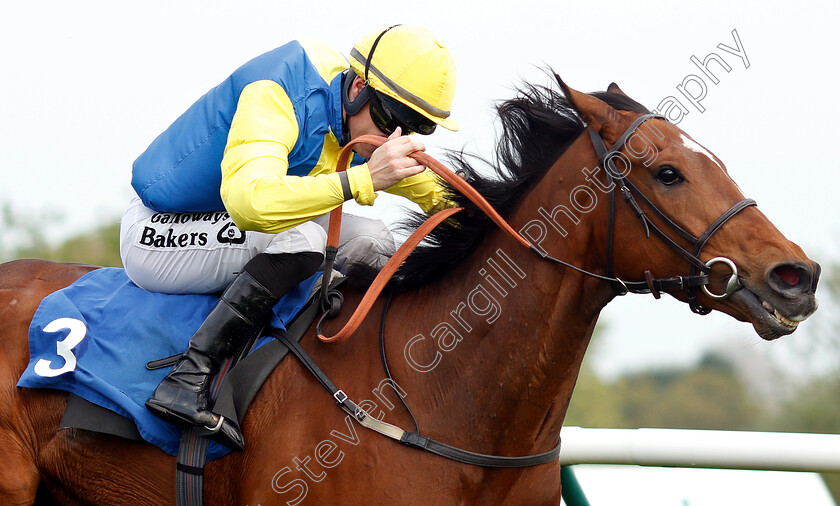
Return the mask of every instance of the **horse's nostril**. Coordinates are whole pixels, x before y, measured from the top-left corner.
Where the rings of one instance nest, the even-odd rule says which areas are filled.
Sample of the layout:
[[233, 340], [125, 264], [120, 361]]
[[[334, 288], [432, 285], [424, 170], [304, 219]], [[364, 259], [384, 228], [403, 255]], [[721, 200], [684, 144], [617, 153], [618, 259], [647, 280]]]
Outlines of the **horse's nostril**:
[[774, 271], [782, 281], [791, 287], [799, 286], [800, 280], [800, 270], [794, 266], [788, 265], [784, 265], [777, 267]]
[[808, 292], [813, 290], [812, 284], [815, 276], [814, 273], [807, 264], [796, 262], [783, 262], [775, 265], [768, 273], [767, 281], [772, 288], [778, 292], [792, 293], [794, 291]]

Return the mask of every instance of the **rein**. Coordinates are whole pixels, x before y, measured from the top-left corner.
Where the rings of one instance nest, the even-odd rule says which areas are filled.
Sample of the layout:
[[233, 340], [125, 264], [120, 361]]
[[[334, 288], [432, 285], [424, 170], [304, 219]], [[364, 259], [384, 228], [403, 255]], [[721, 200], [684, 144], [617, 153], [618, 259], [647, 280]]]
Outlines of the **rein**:
[[[408, 155], [429, 168], [471, 201], [505, 232], [541, 257], [589, 276], [611, 283], [620, 290], [619, 295], [630, 293], [651, 293], [658, 299], [663, 291], [679, 289], [687, 291], [691, 310], [699, 314], [707, 314], [711, 310], [696, 303], [696, 290], [699, 286], [706, 295], [714, 299], [725, 299], [741, 287], [735, 264], [729, 258], [717, 257], [703, 263], [698, 256], [707, 242], [724, 224], [741, 211], [756, 204], [753, 199], [745, 199], [732, 206], [710, 225], [700, 237], [696, 237], [683, 229], [660, 210], [616, 168], [613, 160], [633, 133], [648, 119], [665, 119], [662, 115], [648, 114], [636, 119], [608, 150], [600, 134], [590, 129], [590, 136], [611, 188], [609, 206], [609, 227], [607, 248], [608, 268], [607, 276], [591, 272], [551, 256], [534, 246], [511, 227], [475, 189], [448, 168], [424, 152], [416, 152]], [[365, 427], [409, 446], [425, 450], [458, 462], [488, 467], [527, 467], [555, 461], [559, 456], [560, 442], [550, 451], [527, 456], [509, 457], [476, 453], [460, 449], [421, 435], [414, 415], [402, 399], [403, 404], [414, 422], [415, 432], [410, 432], [371, 416], [355, 403], [329, 379], [299, 344], [279, 333], [276, 338], [287, 346], [335, 399], [338, 405]], [[691, 264], [690, 275], [667, 278], [654, 278], [650, 270], [645, 271], [645, 281], [637, 282], [624, 281], [613, 275], [613, 251], [616, 196], [620, 194], [643, 225], [647, 238], [652, 230], [665, 243]], [[324, 313], [316, 327], [318, 338], [324, 342], [343, 342], [356, 331], [391, 278], [402, 263], [428, 234], [441, 223], [464, 208], [451, 208], [436, 213], [426, 220], [399, 248], [378, 274], [347, 322], [338, 333], [328, 337], [320, 329], [324, 319], [336, 316], [341, 305], [341, 294], [327, 289], [338, 248], [342, 210], [341, 205], [331, 210], [321, 304]], [[709, 272], [715, 263], [724, 263], [732, 270], [724, 293], [716, 294], [708, 290]], [[337, 172], [343, 172], [349, 167], [352, 145], [365, 143], [380, 147], [387, 139], [375, 136], [362, 136], [349, 142], [342, 151], [337, 164]], [[692, 245], [691, 252], [682, 247], [656, 225], [639, 205], [637, 196], [656, 216]], [[380, 330], [380, 351], [387, 378], [393, 382], [385, 355], [384, 340], [384, 323], [390, 301], [389, 295], [383, 314]]]
[[[505, 232], [542, 258], [584, 274], [614, 284], [620, 296], [628, 293], [651, 294], [658, 299], [663, 291], [685, 290], [692, 312], [707, 315], [711, 310], [699, 305], [696, 300], [696, 291], [699, 287], [708, 297], [718, 300], [726, 299], [741, 287], [736, 266], [729, 258], [715, 257], [704, 263], [698, 256], [708, 241], [724, 224], [741, 211], [757, 203], [752, 199], [744, 199], [722, 214], [699, 238], [686, 231], [655, 206], [626, 176], [616, 169], [614, 161], [627, 141], [647, 119], [666, 119], [659, 114], [646, 114], [636, 119], [608, 150], [599, 133], [590, 129], [590, 137], [607, 175], [608, 187], [612, 188], [609, 202], [610, 212], [607, 248], [608, 267], [607, 276], [591, 272], [554, 257], [533, 245], [511, 227], [471, 185], [433, 157], [423, 152], [410, 153], [410, 157], [429, 168], [448, 183], [452, 188], [468, 198]], [[655, 279], [650, 270], [645, 270], [645, 281], [634, 282], [621, 280], [613, 275], [613, 249], [616, 196], [619, 192], [645, 228], [646, 237], [650, 237], [651, 229], [665, 243], [691, 264], [690, 275]], [[322, 291], [322, 305], [324, 313], [316, 328], [319, 339], [324, 342], [342, 342], [351, 336], [365, 318], [383, 289], [402, 263], [433, 228], [464, 208], [451, 208], [434, 214], [414, 232], [389, 260], [374, 280], [345, 326], [333, 336], [327, 336], [320, 330], [324, 319], [336, 316], [340, 308], [341, 296], [336, 292], [328, 293], [329, 277], [337, 254], [343, 206], [339, 205], [330, 214], [324, 273], [327, 278]], [[364, 143], [379, 147], [388, 140], [379, 136], [365, 135], [351, 141], [344, 147], [337, 163], [337, 172], [345, 171], [349, 166], [354, 145]], [[727, 265], [731, 271], [723, 294], [712, 293], [708, 288], [710, 268], [718, 262]], [[660, 219], [679, 235], [694, 246], [691, 252], [682, 247], [656, 225], [647, 215], [636, 200], [636, 196]]]
[[[439, 224], [454, 214], [463, 210], [463, 208], [451, 208], [436, 213], [427, 219], [405, 242], [389, 260], [375, 278], [351, 317], [342, 329], [334, 335], [329, 337], [323, 334], [320, 328], [323, 318], [319, 322], [317, 328], [318, 338], [325, 342], [342, 342], [352, 335], [364, 319], [383, 289], [402, 263], [425, 237]], [[503, 230], [524, 246], [533, 249], [532, 245], [509, 225], [484, 198], [478, 191], [440, 162], [423, 152], [414, 152], [409, 156], [434, 171], [452, 187], [471, 200]], [[329, 286], [329, 279], [338, 249], [342, 211], [342, 206], [338, 205], [330, 214], [324, 273], [327, 278], [324, 287]], [[343, 149], [337, 163], [337, 171], [342, 172], [348, 169], [352, 153], [352, 146], [362, 143], [370, 144], [378, 147], [385, 143], [387, 139], [371, 135], [364, 135], [349, 142]], [[326, 311], [324, 317], [336, 316], [337, 312], [337, 296], [333, 296], [324, 288], [322, 292], [322, 305]]]

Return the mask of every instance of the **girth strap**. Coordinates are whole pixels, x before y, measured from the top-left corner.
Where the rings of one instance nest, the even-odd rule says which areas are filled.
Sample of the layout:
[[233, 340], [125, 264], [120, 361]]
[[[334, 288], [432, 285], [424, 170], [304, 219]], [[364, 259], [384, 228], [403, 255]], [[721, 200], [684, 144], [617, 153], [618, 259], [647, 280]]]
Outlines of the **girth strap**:
[[427, 451], [454, 461], [483, 467], [514, 468], [528, 467], [558, 461], [560, 450], [560, 442], [551, 450], [534, 455], [511, 457], [476, 453], [454, 447], [422, 435], [417, 432], [408, 432], [394, 425], [381, 421], [365, 412], [332, 382], [298, 343], [290, 339], [282, 331], [268, 332], [288, 348], [315, 377], [334, 398], [339, 406], [363, 426], [409, 446]]
[[406, 445], [425, 450], [440, 456], [463, 463], [486, 467], [503, 468], [518, 468], [535, 466], [555, 461], [559, 458], [561, 444], [560, 442], [552, 449], [546, 452], [529, 456], [513, 457], [498, 456], [476, 453], [453, 447], [419, 434], [406, 432], [400, 441]]
[[[238, 426], [247, 409], [260, 387], [276, 366], [287, 354], [286, 348], [274, 341], [270, 341], [252, 353], [248, 354], [254, 342], [244, 347], [241, 356], [232, 358], [230, 365], [224, 368], [214, 380], [212, 392], [215, 399], [212, 411]], [[176, 468], [176, 505], [181, 506], [201, 506], [203, 502], [203, 471], [207, 458], [209, 443], [206, 430], [195, 427], [186, 427], [183, 432], [178, 452]], [[310, 299], [305, 307], [287, 326], [286, 338], [295, 341], [301, 339], [316, 317], [319, 307], [317, 299]], [[155, 361], [152, 367], [157, 367], [161, 364], [172, 365], [179, 355]], [[347, 278], [333, 278], [329, 290], [337, 289]], [[252, 340], [256, 341], [257, 333]], [[234, 368], [237, 363], [240, 367]]]

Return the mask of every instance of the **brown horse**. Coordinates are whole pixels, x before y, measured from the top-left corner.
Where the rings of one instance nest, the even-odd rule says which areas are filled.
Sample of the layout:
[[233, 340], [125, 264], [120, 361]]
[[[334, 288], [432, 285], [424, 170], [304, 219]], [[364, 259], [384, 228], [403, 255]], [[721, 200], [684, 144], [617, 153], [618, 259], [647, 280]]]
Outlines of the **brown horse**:
[[[410, 430], [414, 423], [397, 400], [398, 391], [411, 408], [424, 435], [475, 452], [511, 456], [539, 453], [555, 447], [585, 350], [601, 309], [626, 287], [660, 289], [686, 302], [696, 295], [695, 307], [721, 311], [752, 325], [765, 340], [788, 334], [817, 308], [814, 293], [820, 268], [786, 238], [752, 205], [728, 212], [744, 198], [720, 161], [674, 125], [650, 116], [619, 143], [612, 177], [608, 180], [587, 130], [592, 129], [611, 147], [647, 111], [612, 84], [609, 92], [587, 95], [563, 87], [567, 100], [553, 89], [525, 85], [517, 97], [499, 106], [503, 132], [497, 155], [499, 173], [486, 180], [472, 171], [467, 158], [454, 157], [479, 189], [536, 248], [587, 273], [544, 259], [496, 228], [473, 207], [436, 231], [430, 244], [412, 256], [402, 270], [385, 325], [387, 354], [397, 389], [387, 384], [378, 357], [379, 322], [370, 317], [350, 340], [337, 344], [320, 343], [311, 330], [301, 343], [335, 383], [373, 415]], [[520, 469], [495, 469], [463, 464], [399, 444], [355, 425], [296, 359], [286, 359], [269, 377], [243, 421], [247, 449], [208, 463], [205, 475], [205, 501], [211, 504], [559, 504], [560, 472], [557, 462]], [[57, 430], [67, 396], [59, 392], [14, 388], [28, 360], [27, 326], [42, 297], [69, 284], [93, 267], [23, 260], [0, 266], [0, 318], [2, 322], [0, 404], [0, 504], [30, 504], [37, 499], [65, 504], [173, 504], [175, 495], [175, 460], [153, 446], [80, 430]], [[652, 208], [658, 208], [690, 236], [699, 237], [715, 222], [718, 226], [699, 255], [703, 264], [716, 256], [730, 259], [714, 264], [708, 277], [674, 246], [689, 250], [696, 247]], [[361, 290], [347, 289], [344, 313], [324, 331], [336, 331], [362, 296]], [[731, 296], [713, 299], [697, 285], [680, 291], [680, 277], [706, 282], [709, 295], [722, 294], [729, 279]], [[621, 191], [611, 206], [606, 192], [626, 179], [635, 188], [625, 204]], [[665, 231], [675, 244], [645, 233], [654, 227]]]

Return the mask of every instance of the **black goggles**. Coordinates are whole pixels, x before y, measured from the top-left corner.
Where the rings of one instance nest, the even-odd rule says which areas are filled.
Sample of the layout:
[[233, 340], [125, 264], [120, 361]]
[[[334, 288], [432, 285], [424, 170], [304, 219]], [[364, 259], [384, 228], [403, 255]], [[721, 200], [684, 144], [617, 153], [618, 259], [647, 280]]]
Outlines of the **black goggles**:
[[427, 135], [433, 133], [437, 126], [434, 122], [398, 101], [390, 97], [371, 90], [370, 107], [371, 116], [375, 124], [384, 134], [391, 135], [400, 126], [404, 134], [416, 133]]

